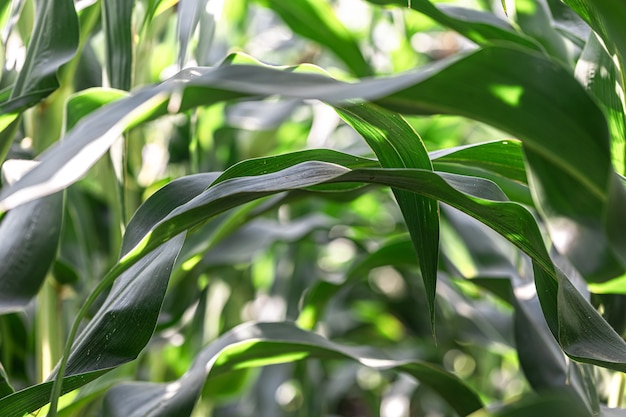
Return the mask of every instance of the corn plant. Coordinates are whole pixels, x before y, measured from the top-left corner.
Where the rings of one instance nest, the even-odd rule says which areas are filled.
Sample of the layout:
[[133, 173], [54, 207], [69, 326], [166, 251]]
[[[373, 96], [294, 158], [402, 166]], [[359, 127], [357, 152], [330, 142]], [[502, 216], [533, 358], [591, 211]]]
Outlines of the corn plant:
[[445, 3], [425, 0], [3, 0], [0, 4], [0, 152], [3, 180], [0, 196], [0, 416], [384, 416], [621, 416], [626, 380], [626, 215], [626, 4], [617, 0], [518, 0]]

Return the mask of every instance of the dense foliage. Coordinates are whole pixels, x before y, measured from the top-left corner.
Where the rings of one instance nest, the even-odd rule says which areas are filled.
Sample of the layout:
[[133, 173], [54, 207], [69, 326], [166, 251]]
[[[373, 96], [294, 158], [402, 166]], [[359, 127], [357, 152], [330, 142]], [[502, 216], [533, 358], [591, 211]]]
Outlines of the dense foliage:
[[0, 416], [102, 416], [471, 416], [621, 416], [626, 378], [626, 224], [626, 5], [618, 0], [527, 0], [442, 2], [417, 0], [5, 0], [0, 5], [0, 155], [3, 177], [0, 206]]

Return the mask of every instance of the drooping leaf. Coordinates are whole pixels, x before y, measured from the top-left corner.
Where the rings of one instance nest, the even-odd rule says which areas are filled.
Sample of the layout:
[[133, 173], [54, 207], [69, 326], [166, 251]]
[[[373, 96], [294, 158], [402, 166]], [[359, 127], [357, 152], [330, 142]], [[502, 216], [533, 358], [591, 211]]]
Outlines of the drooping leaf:
[[[373, 150], [384, 168], [414, 168], [432, 170], [432, 164], [424, 144], [418, 134], [400, 115], [389, 112], [370, 104], [363, 104], [355, 106], [337, 108], [339, 115], [359, 133]], [[431, 325], [434, 334], [435, 318], [435, 302], [438, 262], [439, 234], [439, 209], [437, 201], [407, 191], [392, 189], [406, 223], [416, 251], [429, 305]]]
[[[512, 43], [532, 49], [539, 50], [540, 46], [531, 38], [516, 32], [510, 24], [490, 13], [443, 4], [435, 4], [428, 0], [412, 0], [409, 4], [410, 8], [424, 14], [444, 26], [454, 30], [479, 45], [485, 45], [505, 43]], [[408, 3], [404, 0], [368, 0], [369, 2], [380, 5], [391, 5], [406, 8]]]
[[207, 347], [199, 354], [189, 370], [179, 380], [166, 384], [134, 383], [121, 385], [112, 389], [105, 398], [105, 411], [112, 416], [138, 417], [148, 415], [156, 417], [174, 417], [185, 416], [190, 414], [208, 374], [208, 384], [212, 383], [211, 378], [232, 370], [293, 361], [307, 358], [340, 359], [351, 359], [371, 368], [382, 370], [392, 370], [410, 375], [431, 388], [452, 406], [459, 415], [465, 416], [481, 408], [482, 404], [477, 395], [455, 376], [434, 365], [419, 361], [397, 361], [334, 343], [314, 333], [305, 331], [289, 323], [273, 323], [243, 324], [229, 332]]
[[611, 57], [601, 43], [596, 34], [592, 33], [588, 38], [579, 60], [576, 65], [575, 76], [588, 91], [595, 96], [600, 103], [607, 117], [610, 126], [612, 159], [616, 170], [623, 175], [626, 174], [626, 124], [624, 103], [618, 92], [621, 80], [619, 71]]
[[[56, 255], [61, 229], [61, 224], [63, 205], [63, 193], [57, 193], [28, 203], [19, 209], [10, 211], [5, 215], [0, 224], [0, 278], [0, 314], [22, 310], [38, 292]], [[22, 175], [18, 172], [6, 173], [20, 170], [17, 161], [8, 161], [3, 167], [5, 175]]]
[[2, 363], [0, 363], [0, 398], [2, 398], [14, 392], [14, 390], [10, 384], [9, 381], [8, 377], [2, 365]]
[[[602, 113], [568, 71], [538, 54], [521, 50], [499, 47], [488, 47], [461, 59], [437, 64], [417, 72], [389, 78], [367, 80], [353, 84], [346, 84], [318, 74], [288, 72], [262, 67], [225, 65], [212, 69], [189, 69], [162, 85], [136, 93], [127, 99], [112, 104], [105, 119], [95, 112], [92, 117], [103, 125], [101, 130], [78, 126], [68, 135], [78, 139], [65, 141], [42, 156], [43, 163], [18, 183], [0, 193], [3, 209], [9, 208], [36, 196], [58, 190], [79, 178], [106, 149], [107, 141], [102, 140], [97, 152], [92, 151], [68, 165], [71, 158], [114, 126], [117, 132], [144, 120], [164, 114], [166, 110], [179, 111], [195, 106], [237, 97], [281, 94], [288, 97], [321, 99], [334, 104], [356, 97], [370, 99], [386, 95], [378, 104], [406, 113], [452, 113], [474, 118], [509, 132], [522, 140], [534, 181], [534, 197], [554, 234], [563, 232], [564, 220], [568, 236], [606, 236], [607, 231], [615, 230], [616, 217], [606, 216], [607, 206], [618, 212], [626, 191], [619, 187], [607, 188], [614, 174], [611, 166], [607, 127]], [[573, 259], [591, 277], [615, 273], [615, 261], [609, 271], [596, 268], [606, 256], [611, 257], [611, 248], [622, 244], [610, 235], [585, 257]], [[563, 253], [578, 254], [587, 250], [586, 239], [553, 239]], [[582, 201], [590, 211], [583, 213], [572, 209], [571, 201]], [[72, 167], [71, 175], [53, 176], [59, 166]], [[43, 182], [47, 184], [38, 188], [42, 194], [32, 192], [15, 194]], [[135, 109], [138, 104], [144, 102], [146, 107]], [[168, 94], [174, 95], [166, 107]], [[571, 141], [576, 142], [576, 148], [569, 146]]]
[[[149, 253], [119, 276], [103, 304], [89, 323], [74, 340], [78, 326], [87, 309], [109, 282], [103, 281], [92, 293], [77, 316], [60, 366], [63, 370], [63, 382], [55, 380], [56, 386], [51, 383], [40, 384], [19, 392], [0, 400], [0, 410], [15, 410], [15, 414], [7, 414], [7, 416], [16, 416], [36, 410], [52, 400], [52, 412], [56, 412], [56, 402], [61, 393], [82, 386], [108, 370], [135, 359], [148, 342], [155, 328], [158, 316], [173, 265], [184, 240], [184, 234], [180, 234]], [[50, 378], [54, 380], [59, 369], [57, 365]]]
[[[485, 48], [423, 82], [377, 102], [404, 113], [453, 113], [483, 121], [510, 133], [522, 141], [532, 179], [533, 198], [545, 217], [557, 248], [569, 257], [586, 276], [599, 279], [615, 276], [625, 265], [622, 253], [620, 266], [612, 249], [621, 244], [606, 233], [617, 228], [616, 219], [606, 216], [607, 208], [622, 198], [623, 189], [609, 187], [615, 174], [612, 168], [607, 124], [601, 111], [566, 70], [541, 56], [512, 49]], [[475, 98], [479, 95], [481, 104], [477, 107]]]
[[[456, 176], [437, 174], [428, 170], [404, 169], [364, 169], [350, 170], [339, 165], [317, 162], [307, 162], [273, 173], [258, 176], [258, 171], [265, 169], [261, 163], [250, 168], [249, 176], [233, 178], [220, 182], [171, 212], [154, 226], [133, 249], [129, 251], [102, 281], [101, 286], [114, 281], [120, 274], [133, 269], [133, 265], [145, 264], [146, 254], [188, 229], [228, 209], [264, 196], [283, 191], [309, 187], [326, 182], [368, 182], [400, 188], [443, 201], [471, 215], [500, 233], [533, 259], [536, 284], [548, 324], [555, 335], [561, 334], [563, 326], [568, 326], [569, 336], [574, 335], [584, 342], [591, 343], [585, 330], [591, 325], [587, 317], [595, 316], [597, 320], [603, 321], [591, 304], [579, 303], [578, 307], [585, 320], [579, 314], [578, 320], [562, 322], [559, 310], [561, 306], [557, 297], [559, 286], [554, 268], [545, 248], [541, 235], [532, 215], [521, 206], [513, 203], [497, 201], [505, 197], [490, 189], [489, 182], [482, 180], [484, 187], [477, 186], [479, 179]], [[595, 351], [582, 353], [576, 350], [576, 358], [616, 369], [626, 369], [626, 343], [607, 326], [598, 328], [606, 343], [596, 347]], [[624, 350], [624, 361], [613, 361], [615, 355]], [[482, 196], [490, 199], [486, 200], [470, 194]], [[611, 361], [604, 360], [612, 354]], [[455, 187], [459, 187], [463, 192], [458, 191]]]

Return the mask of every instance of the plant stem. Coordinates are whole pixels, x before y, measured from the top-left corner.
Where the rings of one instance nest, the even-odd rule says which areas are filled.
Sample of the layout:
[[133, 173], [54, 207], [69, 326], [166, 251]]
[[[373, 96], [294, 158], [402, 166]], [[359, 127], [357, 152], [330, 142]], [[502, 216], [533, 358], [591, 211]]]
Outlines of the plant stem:
[[38, 356], [37, 359], [38, 380], [43, 382], [52, 371], [55, 364], [60, 357], [63, 348], [62, 339], [63, 330], [59, 312], [59, 298], [50, 275], [48, 275], [38, 296], [38, 305], [36, 321], [37, 336], [36, 340]]

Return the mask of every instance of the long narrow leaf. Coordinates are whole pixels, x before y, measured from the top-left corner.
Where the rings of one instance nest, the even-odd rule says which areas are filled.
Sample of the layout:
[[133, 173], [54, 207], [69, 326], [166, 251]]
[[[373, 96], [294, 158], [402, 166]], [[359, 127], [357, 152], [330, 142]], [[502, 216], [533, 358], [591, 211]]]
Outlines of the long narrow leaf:
[[106, 57], [105, 64], [107, 76], [111, 87], [123, 90], [130, 90], [131, 84], [133, 57], [132, 18], [135, 2], [123, 0], [104, 0], [102, 3], [102, 11], [103, 27], [105, 35]]
[[[400, 115], [389, 112], [370, 104], [364, 104], [356, 106], [339, 107], [338, 112], [367, 142], [374, 151], [383, 168], [414, 168], [432, 170], [432, 164], [424, 144], [418, 134]], [[434, 334], [435, 318], [435, 302], [438, 262], [439, 234], [439, 209], [437, 201], [403, 190], [393, 189], [393, 191], [406, 223], [416, 251], [429, 305], [431, 325]]]
[[350, 359], [377, 370], [392, 370], [410, 375], [431, 388], [451, 405], [463, 417], [483, 407], [477, 395], [458, 378], [439, 367], [422, 361], [396, 361], [362, 352], [357, 349], [344, 346], [332, 342], [314, 333], [305, 331], [289, 323], [260, 323], [240, 325], [207, 347], [201, 352], [185, 375], [176, 381], [166, 384], [149, 384], [145, 383], [123, 384], [112, 389], [105, 398], [105, 410], [111, 416], [138, 417], [149, 415], [155, 417], [182, 417], [190, 414], [208, 375], [210, 385], [212, 377], [231, 370], [278, 363], [307, 358]]

